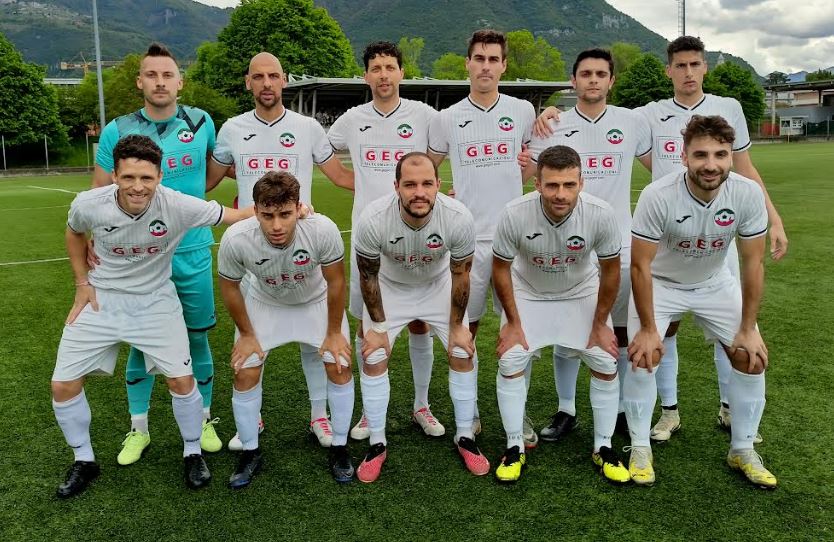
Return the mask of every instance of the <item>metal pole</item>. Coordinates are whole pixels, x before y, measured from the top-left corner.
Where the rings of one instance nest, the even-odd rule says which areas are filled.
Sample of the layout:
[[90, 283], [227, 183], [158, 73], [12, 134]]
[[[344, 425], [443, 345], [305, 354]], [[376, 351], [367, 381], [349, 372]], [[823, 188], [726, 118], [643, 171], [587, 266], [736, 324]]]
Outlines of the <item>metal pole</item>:
[[6, 161], [5, 144], [5, 140], [4, 135], [0, 135], [0, 140], [2, 147], [3, 167], [4, 170], [8, 169], [7, 168]]
[[776, 93], [777, 91], [773, 88], [771, 88], [771, 126], [772, 136], [778, 136], [779, 132], [776, 128]]
[[103, 89], [103, 83], [101, 59], [99, 31], [97, 12], [97, 4], [96, 0], [92, 0], [93, 19], [94, 27], [94, 34], [95, 50], [97, 70], [97, 79], [99, 106], [100, 122], [100, 128], [102, 131], [106, 124], [105, 107]]
[[47, 137], [48, 136], [44, 135], [45, 159], [46, 157], [46, 169], [48, 172], [49, 168], [48, 149]]
[[85, 132], [85, 147], [87, 159], [86, 164], [89, 169], [90, 166], [90, 159], [89, 138], [89, 133]]

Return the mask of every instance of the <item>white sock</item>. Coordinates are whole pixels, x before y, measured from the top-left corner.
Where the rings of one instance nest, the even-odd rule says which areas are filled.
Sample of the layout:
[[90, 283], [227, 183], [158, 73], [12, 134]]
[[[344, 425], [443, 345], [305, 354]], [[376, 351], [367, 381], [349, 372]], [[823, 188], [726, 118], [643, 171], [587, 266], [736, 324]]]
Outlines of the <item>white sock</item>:
[[136, 415], [131, 415], [131, 431], [135, 431], [147, 434], [149, 433], [148, 416], [148, 412]]
[[657, 390], [659, 394], [661, 406], [668, 407], [677, 405], [677, 388], [678, 366], [677, 335], [670, 337], [664, 337], [663, 342], [665, 352], [661, 360], [660, 364], [655, 370], [656, 376]]
[[729, 402], [732, 415], [731, 434], [731, 449], [736, 450], [753, 449], [753, 438], [757, 433], [765, 405], [765, 374], [746, 374], [733, 369], [731, 373], [728, 389]]
[[337, 384], [328, 380], [328, 398], [331, 415], [331, 423], [333, 432], [332, 441], [332, 445], [337, 446], [342, 446], [346, 445], [354, 404], [355, 395], [353, 378], [345, 384]]
[[478, 354], [476, 349], [473, 356], [473, 364], [474, 370], [476, 374], [475, 379], [475, 401], [473, 415], [473, 423], [475, 419], [480, 419], [479, 410], [477, 401], [478, 387], [477, 374], [478, 370], [479, 362]]
[[172, 405], [173, 413], [178, 425], [184, 444], [183, 457], [196, 454], [201, 454], [200, 440], [202, 432], [202, 424], [203, 420], [202, 409], [202, 398], [195, 384], [191, 391], [185, 395], [180, 395], [170, 391], [172, 398]]
[[415, 395], [413, 409], [415, 412], [422, 408], [429, 407], [428, 396], [429, 387], [432, 374], [433, 364], [434, 358], [432, 337], [430, 332], [423, 334], [416, 334], [409, 332], [409, 355], [411, 361]]
[[520, 451], [524, 452], [523, 431], [523, 419], [526, 405], [527, 391], [523, 378], [505, 378], [499, 371], [496, 380], [496, 388], [499, 408], [503, 425], [507, 438], [507, 449], [518, 446]]
[[262, 384], [259, 382], [256, 386], [246, 391], [239, 391], [233, 388], [232, 407], [236, 426], [239, 437], [243, 446], [243, 450], [253, 450], [259, 448], [259, 429], [260, 411], [262, 404]]
[[204, 420], [209, 420], [211, 419], [211, 415], [210, 408], [208, 408], [204, 407], [202, 410]]
[[301, 363], [305, 377], [311, 405], [311, 422], [321, 418], [327, 418], [327, 378], [325, 369], [317, 348], [307, 344], [300, 343]]
[[649, 373], [644, 367], [633, 370], [629, 369], [626, 373], [623, 388], [623, 401], [631, 438], [631, 446], [650, 446], [650, 438], [651, 420], [657, 397], [657, 387], [655, 379], [655, 373]]
[[729, 404], [728, 395], [728, 389], [733, 369], [725, 350], [721, 344], [716, 343], [714, 350], [714, 361], [717, 373], [719, 389], [720, 403]]
[[390, 397], [390, 382], [387, 369], [383, 374], [376, 376], [370, 376], [360, 370], [360, 385], [364, 410], [370, 433], [369, 445], [380, 443], [387, 445], [385, 429], [387, 410]]
[[576, 384], [579, 370], [580, 362], [578, 358], [570, 358], [565, 356], [560, 352], [558, 347], [554, 347], [553, 356], [554, 375], [556, 386], [559, 404], [558, 410], [566, 413], [572, 416], [576, 415], [575, 399], [576, 395]]
[[618, 350], [617, 366], [619, 385], [619, 393], [618, 414], [626, 412], [623, 405], [623, 385], [626, 371], [630, 370], [631, 364], [628, 356], [627, 347], [619, 347]]
[[593, 412], [594, 436], [594, 450], [599, 451], [600, 447], [612, 447], [611, 439], [616, 425], [619, 394], [619, 382], [617, 377], [609, 382], [592, 376], [590, 380], [590, 401]]
[[83, 388], [80, 394], [64, 402], [51, 401], [57, 422], [63, 433], [67, 444], [73, 449], [75, 461], [94, 461], [95, 457], [92, 448], [89, 430], [91, 419], [91, 412]]
[[456, 443], [462, 437], [467, 437], [474, 440], [474, 434], [472, 430], [472, 426], [475, 413], [475, 406], [477, 395], [477, 368], [467, 372], [459, 372], [449, 368], [449, 391], [453, 403], [456, 427], [456, 433], [454, 439]]

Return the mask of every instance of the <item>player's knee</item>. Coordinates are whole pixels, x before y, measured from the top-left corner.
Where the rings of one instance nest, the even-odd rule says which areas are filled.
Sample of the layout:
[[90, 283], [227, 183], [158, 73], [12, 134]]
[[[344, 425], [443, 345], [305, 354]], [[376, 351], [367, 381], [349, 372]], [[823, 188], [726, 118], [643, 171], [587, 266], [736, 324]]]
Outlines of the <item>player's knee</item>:
[[765, 370], [764, 363], [757, 363], [751, 370], [749, 362], [749, 355], [747, 351], [742, 349], [737, 349], [733, 353], [727, 346], [722, 345], [730, 361], [731, 366], [736, 370], [742, 373], [754, 375], [762, 374]]
[[234, 380], [233, 384], [235, 389], [240, 392], [247, 391], [255, 387], [260, 382], [262, 366], [256, 366], [258, 367], [243, 368], [234, 375]]
[[51, 381], [52, 398], [57, 402], [65, 402], [79, 395], [83, 389], [83, 379], [76, 379], [78, 380], [66, 381]]
[[325, 364], [325, 368], [328, 380], [338, 385], [343, 385], [349, 383], [352, 379], [352, 373], [349, 367], [342, 366], [341, 374], [338, 372], [335, 363], [328, 364]]
[[527, 366], [533, 354], [526, 350], [520, 345], [515, 345], [507, 350], [499, 360], [499, 373], [506, 378], [514, 378], [520, 374], [524, 374]]
[[614, 372], [610, 374], [604, 373], [591, 369], [592, 378], [593, 377], [599, 380], [608, 381], [612, 381], [616, 379], [618, 374], [616, 371], [616, 367], [615, 365]]
[[384, 349], [379, 348], [364, 359], [362, 370], [367, 376], [378, 376], [383, 374], [388, 368], [388, 357]]
[[451, 369], [457, 372], [468, 372], [474, 369], [474, 363], [472, 358], [466, 356], [465, 351], [453, 352], [455, 355], [449, 356], [449, 365]]
[[429, 333], [430, 329], [428, 324], [420, 320], [416, 320], [409, 323], [408, 326], [409, 332], [416, 335], [423, 335]]
[[192, 375], [186, 375], [186, 376], [167, 378], [167, 384], [170, 391], [178, 395], [186, 395], [190, 394], [196, 384]]
[[672, 337], [676, 335], [677, 334], [680, 323], [680, 321], [674, 321], [676, 322], [671, 322], [667, 328], [666, 332], [665, 337]]

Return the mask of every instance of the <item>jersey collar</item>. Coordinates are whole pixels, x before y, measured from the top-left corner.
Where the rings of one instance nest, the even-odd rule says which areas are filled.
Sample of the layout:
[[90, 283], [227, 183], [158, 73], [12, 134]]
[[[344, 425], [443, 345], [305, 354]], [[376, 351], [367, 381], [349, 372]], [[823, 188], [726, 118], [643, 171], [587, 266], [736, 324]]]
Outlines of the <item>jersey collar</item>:
[[[157, 196], [157, 193], [155, 192], [145, 208], [139, 213], [135, 215], [123, 209], [119, 203], [118, 198], [118, 188], [114, 192], [114, 203], [119, 210], [133, 221], [137, 221], [143, 217], [146, 214], [154, 200]], [[157, 190], [159, 187], [157, 185]]]
[[604, 110], [594, 119], [592, 119], [581, 112], [578, 107], [574, 107], [574, 111], [579, 117], [592, 124], [598, 123], [605, 115], [607, 113], [608, 107], [606, 106]]
[[500, 92], [494, 103], [487, 108], [485, 108], [473, 101], [470, 96], [467, 96], [467, 99], [471, 105], [483, 112], [490, 112], [496, 107], [499, 102], [501, 98]]
[[687, 173], [688, 172], [684, 171], [682, 177], [682, 181], [687, 193], [691, 198], [694, 201], [701, 207], [705, 209], [709, 209], [718, 198], [723, 187], [727, 180], [719, 187], [719, 192], [710, 202], [706, 202], [702, 200], [693, 194], [690, 189], [687, 182]]
[[[544, 208], [541, 195], [539, 195], [539, 208], [543, 217], [547, 220], [551, 227], [555, 228], [559, 228], [569, 220], [573, 213], [576, 209], [576, 205], [565, 218], [558, 222], [554, 222], [548, 215]], [[577, 201], [577, 206], [579, 205], [579, 201]]]
[[400, 100], [395, 108], [387, 114], [382, 112], [378, 109], [377, 109], [373, 103], [374, 102], [371, 102], [372, 108], [378, 115], [384, 118], [386, 118], [390, 117], [396, 113], [400, 108], [402, 105], [402, 101], [400, 98]]
[[673, 96], [672, 101], [676, 106], [688, 111], [692, 111], [699, 107], [702, 103], [703, 104], [707, 96], [706, 92], [702, 97], [697, 103], [690, 107], [678, 102]]
[[254, 118], [261, 123], [269, 127], [271, 127], [275, 125], [281, 121], [286, 117], [288, 109], [285, 107], [282, 115], [277, 119], [271, 122], [266, 121], [258, 116], [255, 110], [252, 111]]

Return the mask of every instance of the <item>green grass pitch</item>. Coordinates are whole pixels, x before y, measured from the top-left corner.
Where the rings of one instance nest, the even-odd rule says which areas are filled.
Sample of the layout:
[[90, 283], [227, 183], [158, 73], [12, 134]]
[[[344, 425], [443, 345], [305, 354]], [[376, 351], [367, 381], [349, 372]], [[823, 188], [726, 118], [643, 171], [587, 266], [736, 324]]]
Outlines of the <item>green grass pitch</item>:
[[[388, 419], [389, 457], [379, 482], [338, 487], [327, 473], [326, 452], [314, 445], [307, 432], [309, 405], [295, 345], [273, 351], [266, 365], [263, 411], [267, 428], [260, 440], [266, 456], [265, 470], [248, 489], [234, 493], [225, 486], [236, 458], [226, 450], [207, 458], [215, 479], [205, 491], [186, 490], [181, 473], [181, 443], [164, 383], [156, 382], [150, 419], [153, 444], [139, 464], [119, 468], [114, 460], [129, 424], [123, 380], [123, 352], [116, 378], [91, 378], [86, 388], [93, 412], [92, 437], [103, 474], [83, 496], [63, 503], [52, 496], [71, 459], [50, 406], [49, 382], [63, 323], [73, 297], [72, 277], [62, 241], [67, 210], [75, 192], [88, 188], [88, 176], [31, 177], [0, 180], [0, 293], [0, 540], [441, 540], [834, 540], [834, 430], [832, 424], [834, 276], [831, 272], [832, 144], [754, 146], [752, 156], [783, 216], [791, 242], [787, 258], [780, 263], [766, 262], [767, 286], [759, 321], [770, 352], [767, 405], [761, 428], [765, 441], [757, 448], [781, 484], [773, 493], [753, 488], [723, 462], [730, 438], [714, 424], [719, 402], [711, 348], [687, 318], [680, 332], [680, 400], [683, 428], [668, 444], [654, 446], [658, 482], [651, 488], [609, 486], [595, 471], [590, 460], [592, 441], [587, 369], [581, 372], [577, 401], [582, 427], [559, 445], [542, 444], [529, 455], [529, 468], [518, 485], [499, 486], [492, 475], [476, 479], [464, 470], [449, 437], [429, 441], [408, 422], [413, 391], [405, 337], [398, 340], [391, 365], [392, 394]], [[495, 395], [497, 317], [490, 315], [483, 321], [478, 339], [481, 359], [479, 401], [484, 427], [479, 443], [494, 465], [505, 445]], [[234, 328], [217, 295], [218, 325], [210, 334], [217, 372], [213, 414], [222, 418], [218, 430], [224, 442], [235, 432], [231, 406], [231, 378], [228, 362]], [[549, 350], [535, 366], [527, 410], [539, 428], [557, 408]], [[332, 217], [343, 230], [350, 230], [350, 196], [316, 175], [313, 192], [316, 209]], [[430, 396], [433, 410], [450, 430], [454, 424], [444, 355], [438, 342]], [[229, 205], [235, 189], [229, 180], [209, 196]], [[635, 190], [647, 183], [648, 175], [636, 165]], [[352, 443], [352, 456], [360, 459], [366, 443]], [[614, 437], [617, 449], [628, 443]], [[450, 181], [447, 163], [441, 176]]]

